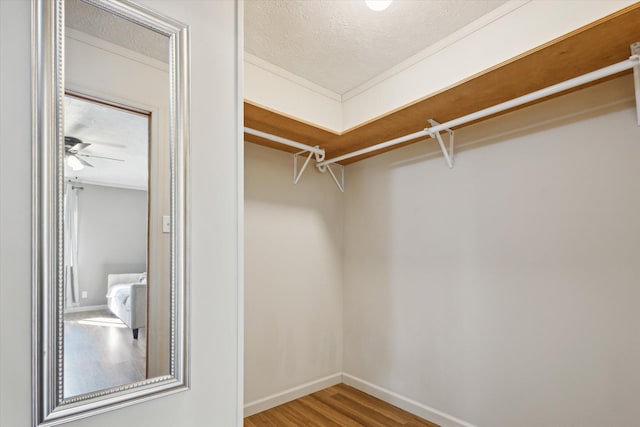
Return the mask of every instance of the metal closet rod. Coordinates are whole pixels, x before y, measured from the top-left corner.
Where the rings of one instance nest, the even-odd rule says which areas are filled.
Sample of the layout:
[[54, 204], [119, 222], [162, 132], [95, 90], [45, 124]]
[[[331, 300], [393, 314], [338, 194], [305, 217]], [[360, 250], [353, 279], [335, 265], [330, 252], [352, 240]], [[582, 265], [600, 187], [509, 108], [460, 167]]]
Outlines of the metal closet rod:
[[554, 94], [585, 84], [604, 78], [640, 65], [640, 56], [633, 54], [629, 59], [571, 79], [559, 83], [548, 87], [513, 99], [452, 120], [411, 134], [384, 142], [340, 156], [317, 163], [316, 166], [321, 167], [382, 149], [424, 136], [432, 136], [441, 131], [446, 130], [504, 111]]
[[266, 139], [299, 149], [304, 151], [311, 152], [320, 156], [324, 156], [325, 150], [317, 147], [313, 147], [302, 143], [257, 130], [248, 127], [244, 127], [244, 131], [245, 133], [260, 137]]

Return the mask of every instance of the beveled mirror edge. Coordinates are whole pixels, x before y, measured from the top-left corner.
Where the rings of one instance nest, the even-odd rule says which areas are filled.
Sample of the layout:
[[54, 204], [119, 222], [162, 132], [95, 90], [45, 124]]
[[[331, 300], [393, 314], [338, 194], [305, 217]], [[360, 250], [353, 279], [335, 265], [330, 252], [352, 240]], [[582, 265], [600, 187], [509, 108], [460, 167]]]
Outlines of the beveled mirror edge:
[[170, 358], [170, 375], [145, 380], [62, 400], [62, 344], [57, 345], [62, 332], [62, 278], [59, 274], [63, 241], [56, 237], [62, 233], [62, 210], [63, 127], [62, 106], [64, 90], [63, 48], [64, 44], [64, 0], [32, 0], [32, 250], [32, 426], [52, 426], [190, 389], [190, 382], [188, 297], [189, 293], [189, 218], [187, 209], [189, 198], [188, 159], [189, 147], [189, 67], [190, 59], [188, 26], [131, 2], [124, 0], [82, 0], [168, 36], [170, 40], [170, 98], [171, 194], [172, 228], [170, 249], [173, 268], [171, 273]]

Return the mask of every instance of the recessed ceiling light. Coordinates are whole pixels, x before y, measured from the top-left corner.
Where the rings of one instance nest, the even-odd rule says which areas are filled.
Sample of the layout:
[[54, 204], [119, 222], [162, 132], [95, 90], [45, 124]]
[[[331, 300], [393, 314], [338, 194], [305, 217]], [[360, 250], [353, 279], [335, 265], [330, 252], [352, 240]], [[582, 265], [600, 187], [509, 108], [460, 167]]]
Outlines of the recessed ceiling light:
[[382, 11], [389, 7], [390, 3], [391, 4], [392, 0], [365, 0], [365, 2], [370, 9], [374, 11]]

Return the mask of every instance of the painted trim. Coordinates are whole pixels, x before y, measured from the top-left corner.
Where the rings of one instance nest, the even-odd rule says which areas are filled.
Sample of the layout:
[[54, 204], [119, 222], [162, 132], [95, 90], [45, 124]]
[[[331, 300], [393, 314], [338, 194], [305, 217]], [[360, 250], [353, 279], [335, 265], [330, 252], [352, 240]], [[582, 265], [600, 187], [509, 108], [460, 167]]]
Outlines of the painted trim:
[[126, 48], [90, 35], [72, 28], [65, 28], [65, 37], [87, 44], [94, 47], [126, 58], [166, 72], [169, 72], [169, 64]]
[[244, 52], [244, 61], [255, 66], [305, 88], [317, 93], [318, 94], [339, 102], [342, 102], [342, 96], [339, 94], [299, 76], [258, 57], [254, 55]]
[[237, 392], [235, 404], [236, 427], [244, 427], [244, 381], [245, 373], [244, 366], [245, 314], [244, 310], [245, 292], [245, 266], [244, 203], [244, 107], [243, 99], [244, 95], [244, 12], [245, 8], [244, 0], [240, 0], [235, 3], [236, 29], [235, 39], [236, 45], [235, 49], [236, 73], [234, 81], [236, 93], [236, 136], [235, 140], [236, 148], [236, 228], [237, 241], [236, 266], [237, 283], [236, 294], [236, 329], [237, 348], [236, 363], [236, 382]]
[[64, 310], [65, 314], [68, 313], [86, 312], [89, 311], [101, 310], [108, 309], [108, 307], [105, 303], [104, 305], [81, 306], [71, 307], [67, 308]]
[[349, 90], [342, 95], [341, 101], [345, 102], [388, 79], [400, 73], [406, 69], [441, 51], [476, 32], [497, 20], [530, 2], [532, 0], [513, 0], [507, 2], [444, 38], [440, 40], [371, 79]]
[[512, 0], [491, 11], [439, 41], [433, 44], [373, 78], [350, 89], [343, 94], [340, 94], [299, 76], [261, 58], [249, 53], [245, 53], [244, 58], [246, 62], [298, 85], [331, 99], [342, 103], [354, 97], [389, 78], [444, 49], [524, 5], [532, 0]]
[[137, 186], [124, 184], [105, 182], [107, 181], [92, 180], [82, 179], [75, 177], [65, 181], [75, 184], [84, 185], [92, 185], [106, 187], [121, 189], [133, 190], [140, 191], [148, 191], [147, 187], [143, 187]]
[[332, 386], [343, 383], [400, 408], [410, 413], [418, 416], [444, 427], [478, 427], [472, 424], [394, 392], [346, 373], [342, 372], [318, 379], [251, 402], [244, 405], [244, 417], [248, 417]]
[[398, 407], [415, 415], [419, 416], [443, 427], [476, 427], [475, 425], [459, 419], [455, 417], [384, 388], [346, 373], [342, 373], [343, 384], [344, 383], [357, 389]]
[[257, 400], [248, 403], [244, 405], [244, 418], [272, 408], [310, 394], [343, 382], [343, 373], [336, 373], [329, 376], [315, 380]]
[[275, 110], [290, 113], [297, 117], [336, 131], [342, 129], [342, 106], [341, 102], [319, 93], [307, 85], [302, 85], [287, 78], [244, 60], [244, 97], [256, 103], [263, 105], [268, 105]]

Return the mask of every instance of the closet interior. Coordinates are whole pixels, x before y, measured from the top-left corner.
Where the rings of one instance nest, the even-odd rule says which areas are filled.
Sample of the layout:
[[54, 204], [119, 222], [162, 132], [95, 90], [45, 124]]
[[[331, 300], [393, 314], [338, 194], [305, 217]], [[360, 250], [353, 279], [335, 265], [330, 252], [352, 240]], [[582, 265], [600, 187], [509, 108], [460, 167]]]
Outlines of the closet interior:
[[[636, 3], [432, 94], [340, 132], [244, 98], [245, 166], [245, 412], [247, 426], [294, 418], [305, 405], [313, 412], [333, 399], [345, 414], [358, 405], [365, 410], [359, 425], [419, 425], [424, 419], [441, 426], [632, 425], [639, 414], [634, 407], [640, 383], [637, 301], [640, 296], [638, 254], [640, 250], [640, 182], [637, 164], [640, 146], [640, 4]], [[380, 419], [366, 417], [376, 397], [422, 419], [410, 421], [390, 408]], [[258, 415], [281, 404], [280, 414]]]

